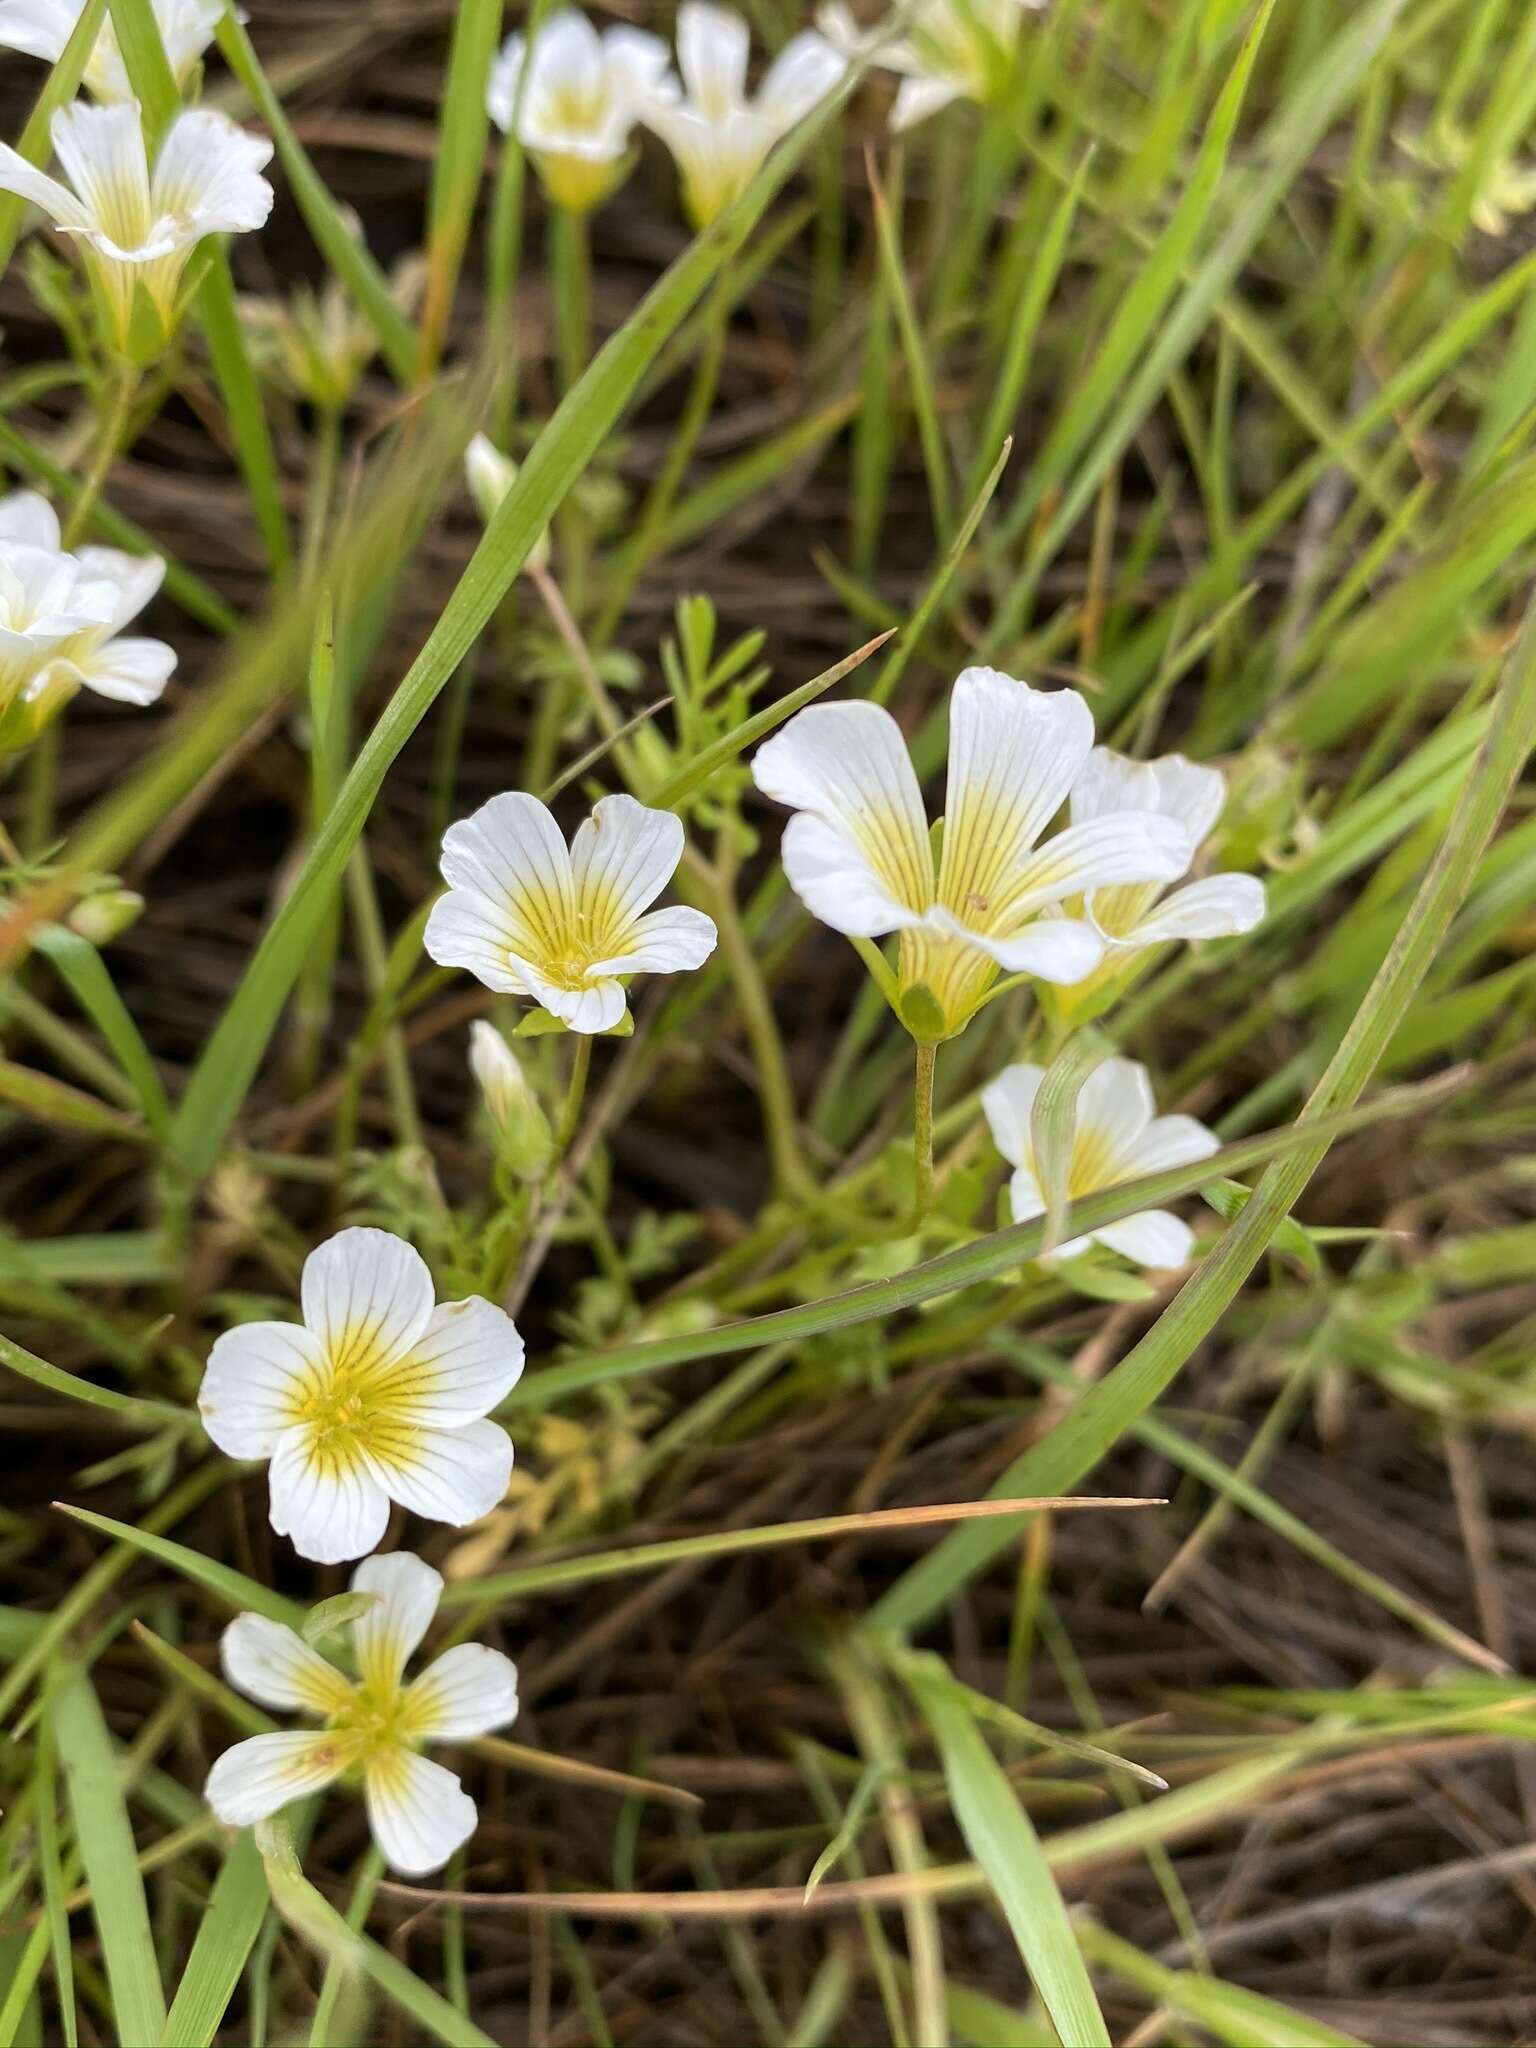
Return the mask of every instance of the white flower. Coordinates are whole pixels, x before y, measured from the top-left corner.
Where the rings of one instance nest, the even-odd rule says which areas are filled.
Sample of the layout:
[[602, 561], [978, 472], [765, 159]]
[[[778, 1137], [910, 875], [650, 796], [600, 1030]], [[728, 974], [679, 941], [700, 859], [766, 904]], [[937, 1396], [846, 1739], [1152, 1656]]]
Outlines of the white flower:
[[[1193, 1118], [1181, 1115], [1158, 1117], [1146, 1069], [1135, 1061], [1110, 1057], [1088, 1075], [1079, 1093], [1068, 1177], [1068, 1193], [1074, 1200], [1156, 1172], [1211, 1156], [1220, 1146], [1215, 1134]], [[1019, 1063], [1004, 1070], [982, 1092], [982, 1106], [998, 1150], [1015, 1169], [1010, 1188], [1013, 1219], [1018, 1224], [1043, 1214], [1045, 1207], [1036, 1171], [1031, 1119], [1044, 1068]], [[1194, 1233], [1169, 1211], [1150, 1209], [1061, 1244], [1051, 1256], [1067, 1260], [1095, 1241], [1141, 1265], [1161, 1269], [1180, 1267], [1189, 1257]]]
[[[1166, 942], [1227, 936], [1250, 931], [1264, 917], [1265, 897], [1262, 883], [1247, 874], [1227, 873], [1189, 882], [1169, 895], [1160, 881], [1095, 888], [1086, 898], [1085, 913], [1111, 946], [1108, 966], [1123, 953]], [[1193, 849], [1197, 849], [1216, 825], [1226, 794], [1220, 771], [1195, 764], [1178, 754], [1140, 763], [1101, 746], [1093, 750], [1071, 792], [1070, 811], [1074, 824], [1102, 820], [1123, 812], [1153, 812], [1182, 826]]]
[[9, 146], [0, 144], [0, 186], [41, 207], [61, 230], [78, 236], [107, 306], [117, 342], [127, 344], [139, 286], [144, 289], [164, 337], [176, 326], [178, 290], [193, 247], [209, 234], [260, 228], [270, 213], [274, 192], [260, 172], [272, 154], [271, 142], [244, 132], [224, 115], [207, 109], [184, 110], [169, 125], [151, 171], [137, 101], [97, 107], [78, 102], [55, 113], [51, 130], [55, 152], [69, 181], [67, 186], [37, 170]]
[[[0, 45], [53, 62], [61, 56], [83, 12], [85, 0], [0, 0]], [[151, 0], [152, 10], [177, 87], [183, 86], [211, 41], [223, 10], [220, 0]], [[84, 83], [97, 102], [108, 103], [131, 99], [132, 89], [109, 14], [96, 39], [85, 69]]]
[[699, 967], [713, 950], [717, 934], [711, 918], [690, 907], [647, 910], [674, 873], [683, 851], [683, 826], [673, 813], [650, 809], [624, 794], [602, 797], [567, 847], [550, 810], [533, 795], [516, 791], [493, 798], [470, 818], [450, 827], [443, 840], [441, 870], [449, 889], [431, 911], [424, 938], [427, 954], [440, 965], [465, 967], [498, 993], [529, 996], [573, 1031], [589, 1034], [612, 1030], [626, 1014], [623, 978], [638, 972], [673, 972]]
[[[626, 26], [613, 26], [600, 33], [574, 8], [561, 8], [537, 32], [530, 61], [522, 34], [509, 36], [492, 70], [487, 96], [489, 114], [504, 133], [511, 131], [515, 117], [518, 139], [533, 156], [548, 194], [557, 204], [586, 213], [609, 196], [624, 175], [631, 134], [643, 105], [677, 90], [668, 79], [668, 49], [658, 37]], [[527, 61], [520, 108], [517, 90]]]
[[548, 1118], [511, 1047], [497, 1027], [481, 1019], [470, 1024], [469, 1065], [497, 1132], [503, 1156], [517, 1177], [536, 1182], [546, 1173], [553, 1154], [553, 1140]]
[[409, 1552], [365, 1559], [352, 1576], [353, 1590], [375, 1596], [375, 1603], [351, 1628], [358, 1679], [346, 1676], [290, 1628], [262, 1616], [243, 1613], [225, 1631], [220, 1650], [230, 1685], [267, 1707], [308, 1712], [324, 1721], [320, 1729], [256, 1735], [235, 1745], [217, 1759], [204, 1790], [214, 1814], [228, 1826], [249, 1825], [342, 1778], [361, 1781], [371, 1832], [387, 1863], [401, 1875], [418, 1876], [440, 1869], [477, 1827], [478, 1811], [455, 1774], [417, 1753], [423, 1744], [466, 1741], [512, 1723], [518, 1713], [517, 1669], [504, 1654], [479, 1644], [461, 1643], [436, 1659], [408, 1685], [403, 1671], [434, 1617], [444, 1583], [439, 1573]]
[[305, 1558], [330, 1563], [366, 1555], [382, 1538], [391, 1500], [427, 1518], [461, 1526], [488, 1514], [504, 1496], [512, 1464], [511, 1440], [488, 1416], [522, 1374], [525, 1347], [504, 1311], [478, 1296], [436, 1306], [428, 1266], [408, 1243], [380, 1229], [349, 1227], [308, 1257], [301, 1279], [302, 1324], [252, 1321], [229, 1330], [212, 1346], [199, 1396], [200, 1414], [214, 1444], [234, 1458], [269, 1460], [270, 1522]]
[[906, 34], [892, 37], [883, 25], [861, 30], [844, 0], [831, 0], [818, 11], [818, 23], [833, 45], [849, 57], [868, 56], [883, 68], [904, 75], [891, 114], [891, 126], [898, 131], [909, 129], [960, 97], [988, 106], [1001, 97], [1014, 71], [1017, 41], [1024, 14], [1040, 10], [1045, 0], [922, 0], [909, 16]]
[[679, 166], [687, 211], [696, 227], [705, 227], [746, 187], [772, 147], [840, 82], [848, 62], [823, 36], [808, 30], [795, 35], [768, 67], [753, 101], [747, 101], [746, 88], [750, 36], [744, 16], [702, 0], [683, 0], [677, 16], [677, 57], [687, 95], [681, 100], [652, 95], [642, 118], [665, 142]]
[[53, 713], [60, 699], [81, 684], [104, 696], [142, 706], [157, 699], [176, 663], [173, 650], [160, 641], [122, 636], [122, 629], [158, 590], [165, 567], [160, 557], [136, 557], [108, 548], [84, 547], [73, 553], [62, 551], [58, 519], [44, 498], [23, 491], [0, 499], [0, 713], [17, 704], [35, 707], [40, 722]]
[[986, 995], [1000, 968], [1069, 984], [1092, 972], [1104, 955], [1105, 939], [1087, 919], [1044, 915], [1067, 899], [1115, 882], [1173, 879], [1187, 867], [1192, 848], [1180, 824], [1148, 812], [1127, 812], [1070, 827], [1036, 845], [1065, 800], [1093, 746], [1093, 719], [1084, 698], [1069, 690], [1046, 694], [991, 668], [971, 667], [955, 683], [950, 710], [948, 781], [941, 858], [935, 863], [918, 782], [900, 728], [887, 710], [866, 702], [813, 706], [799, 713], [754, 756], [753, 775], [763, 792], [797, 811], [784, 832], [783, 857], [789, 881], [808, 909], [832, 928], [859, 939], [901, 933], [897, 980], [904, 995], [926, 986], [944, 1022], [919, 1036], [946, 1037], [960, 1030]]
[[[465, 477], [469, 491], [483, 522], [488, 524], [515, 482], [518, 471], [517, 464], [497, 448], [484, 433], [476, 432], [465, 452]], [[537, 569], [547, 565], [550, 555], [550, 539], [546, 528], [529, 551], [524, 568]]]

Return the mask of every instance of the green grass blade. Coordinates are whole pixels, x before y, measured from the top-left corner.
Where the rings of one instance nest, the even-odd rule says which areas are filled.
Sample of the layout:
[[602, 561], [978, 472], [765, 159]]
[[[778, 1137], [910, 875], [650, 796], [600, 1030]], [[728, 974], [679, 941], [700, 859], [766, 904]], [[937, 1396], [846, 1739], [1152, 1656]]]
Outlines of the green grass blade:
[[137, 1552], [153, 1558], [217, 1595], [234, 1611], [252, 1611], [297, 1629], [301, 1626], [306, 1612], [299, 1604], [262, 1585], [236, 1570], [174, 1541], [92, 1511], [59, 1503], [59, 1511]]
[[52, 1699], [51, 1721], [68, 1792], [75, 1835], [88, 1883], [112, 1997], [117, 2036], [123, 2048], [142, 2048], [161, 2039], [166, 2012], [136, 1848], [119, 1776], [117, 1756], [95, 1693], [84, 1673], [75, 1670], [65, 1679]]
[[798, 160], [833, 117], [850, 87], [847, 83], [769, 159], [739, 199], [685, 251], [593, 360], [542, 432], [493, 518], [438, 622], [369, 736], [291, 892], [265, 935], [189, 1081], [173, 1130], [173, 1145], [186, 1168], [200, 1176], [210, 1168], [256, 1072], [311, 940], [317, 918], [348, 860], [390, 766], [483, 629], [570, 488], [617, 421], [644, 370], [725, 261], [734, 254]]
[[264, 1921], [269, 1903], [265, 1869], [251, 1834], [242, 1832], [233, 1843], [212, 1893], [160, 2039], [163, 2048], [208, 2048], [218, 2031]]
[[145, 1119], [158, 1138], [168, 1135], [171, 1108], [152, 1058], [97, 949], [79, 935], [61, 926], [48, 926], [34, 936], [34, 948], [48, 958], [104, 1038], [135, 1091]]
[[1067, 1912], [1032, 1822], [981, 1736], [967, 1704], [937, 1663], [925, 1660], [903, 1666], [903, 1674], [937, 1742], [953, 1810], [968, 1847], [984, 1871], [1008, 1921], [1028, 1973], [1063, 2042], [1075, 2048], [1109, 2048], [1109, 2037]]
[[428, 208], [427, 277], [420, 329], [421, 362], [425, 369], [436, 362], [446, 330], [484, 164], [488, 131], [487, 84], [501, 29], [503, 0], [462, 0], [455, 15], [438, 129], [438, 142]]
[[1259, 2042], [1285, 2043], [1287, 2048], [1366, 2048], [1358, 2037], [1344, 2033], [1264, 1995], [1191, 1971], [1173, 1971], [1098, 1925], [1084, 1928], [1083, 1943], [1091, 1957], [1109, 1970], [1148, 1993], [1159, 2007], [1184, 2016], [1231, 2048], [1252, 2048]]
[[236, 457], [250, 495], [252, 511], [273, 571], [280, 572], [291, 562], [292, 550], [287, 518], [282, 502], [280, 477], [259, 383], [247, 345], [245, 327], [238, 312], [235, 289], [226, 251], [220, 248], [197, 290], [197, 313], [233, 439]]

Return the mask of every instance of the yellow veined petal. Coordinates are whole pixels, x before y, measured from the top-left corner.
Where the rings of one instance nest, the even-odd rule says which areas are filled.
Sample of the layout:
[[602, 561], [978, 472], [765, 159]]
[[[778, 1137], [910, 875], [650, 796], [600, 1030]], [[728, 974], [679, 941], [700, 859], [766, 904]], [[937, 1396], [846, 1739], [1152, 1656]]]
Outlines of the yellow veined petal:
[[346, 1711], [353, 1701], [353, 1684], [293, 1630], [266, 1617], [248, 1613], [238, 1616], [224, 1632], [220, 1647], [222, 1665], [229, 1682], [241, 1692], [265, 1706], [306, 1711], [326, 1719]]
[[352, 1574], [352, 1590], [375, 1596], [375, 1605], [353, 1625], [353, 1644], [362, 1681], [377, 1704], [399, 1691], [407, 1662], [421, 1642], [437, 1610], [443, 1584], [442, 1575], [408, 1551], [366, 1558]]
[[284, 1731], [258, 1735], [234, 1745], [218, 1758], [205, 1784], [205, 1797], [217, 1817], [228, 1826], [245, 1826], [267, 1817], [297, 1799], [324, 1788], [357, 1760], [359, 1745], [356, 1737], [344, 1731]]
[[438, 1870], [473, 1832], [479, 1820], [476, 1807], [452, 1772], [400, 1745], [378, 1750], [366, 1763], [364, 1777], [366, 1803], [373, 1836], [390, 1867], [404, 1876], [422, 1876]]

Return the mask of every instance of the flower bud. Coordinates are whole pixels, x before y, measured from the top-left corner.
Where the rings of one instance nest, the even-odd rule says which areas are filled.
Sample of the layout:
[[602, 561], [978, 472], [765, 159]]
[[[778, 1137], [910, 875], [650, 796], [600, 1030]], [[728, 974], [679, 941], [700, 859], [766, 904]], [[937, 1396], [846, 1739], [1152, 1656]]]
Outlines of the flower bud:
[[[467, 485], [483, 522], [488, 525], [517, 478], [518, 466], [511, 458], [497, 449], [485, 434], [477, 433], [466, 448], [465, 473]], [[529, 553], [527, 566], [540, 569], [548, 564], [550, 549], [548, 530], [540, 534]]]
[[500, 1152], [510, 1170], [520, 1179], [537, 1182], [547, 1172], [553, 1156], [553, 1140], [549, 1121], [516, 1056], [501, 1033], [489, 1023], [479, 1019], [470, 1026], [469, 1064], [498, 1135]]
[[111, 887], [96, 892], [84, 898], [70, 913], [67, 922], [73, 930], [95, 946], [104, 946], [119, 936], [135, 922], [144, 909], [144, 897], [137, 892], [123, 887]]

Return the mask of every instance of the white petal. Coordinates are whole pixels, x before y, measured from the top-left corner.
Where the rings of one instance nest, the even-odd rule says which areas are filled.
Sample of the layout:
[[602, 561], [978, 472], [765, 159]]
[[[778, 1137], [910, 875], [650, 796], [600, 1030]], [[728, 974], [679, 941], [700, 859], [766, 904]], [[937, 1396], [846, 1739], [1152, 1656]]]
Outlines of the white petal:
[[1157, 811], [1183, 825], [1192, 845], [1198, 847], [1218, 822], [1225, 800], [1225, 780], [1219, 769], [1191, 762], [1181, 754], [1156, 758], [1150, 763], [1158, 789]]
[[1034, 906], [1054, 898], [1020, 887], [1032, 848], [1065, 799], [1092, 745], [1092, 716], [1084, 699], [1074, 691], [1041, 692], [996, 670], [972, 666], [958, 677], [951, 700], [948, 774], [939, 891], [941, 900], [967, 928], [997, 932], [1026, 914], [1019, 897], [1033, 892]]
[[286, 1731], [259, 1735], [236, 1744], [218, 1758], [205, 1784], [205, 1797], [218, 1819], [228, 1826], [246, 1826], [271, 1815], [298, 1798], [319, 1790], [334, 1781], [344, 1767], [334, 1739], [325, 1731]]
[[275, 1533], [288, 1536], [299, 1554], [315, 1562], [334, 1563], [362, 1557], [379, 1545], [388, 1522], [389, 1500], [383, 1488], [361, 1462], [345, 1464], [315, 1459], [308, 1431], [294, 1427], [279, 1435], [269, 1466], [270, 1518]]
[[422, 941], [428, 956], [439, 965], [464, 968], [496, 993], [520, 995], [530, 993], [524, 976], [510, 964], [507, 929], [499, 913], [483, 898], [465, 890], [451, 890], [432, 906]]
[[608, 1031], [618, 1024], [626, 1012], [627, 1000], [623, 986], [616, 979], [601, 977], [573, 990], [550, 981], [530, 962], [519, 961], [527, 989], [544, 1008], [564, 1022], [568, 1028], [586, 1036]]
[[1032, 1063], [1017, 1063], [1004, 1069], [982, 1090], [981, 1105], [995, 1145], [1005, 1160], [1017, 1168], [1030, 1164], [1033, 1158], [1031, 1116], [1045, 1069]]
[[[757, 751], [752, 764], [754, 779], [765, 794], [821, 822], [817, 832], [793, 821], [785, 836], [785, 865], [792, 885], [815, 914], [836, 929], [870, 937], [923, 914], [934, 899], [933, 867], [921, 794], [901, 729], [887, 711], [869, 703], [817, 705], [799, 713]], [[852, 907], [839, 915], [838, 891], [848, 890]], [[871, 925], [870, 919], [894, 909], [905, 915]]]
[[847, 70], [847, 60], [825, 38], [811, 29], [794, 35], [767, 70], [761, 82], [757, 98], [759, 108], [771, 114], [784, 131], [795, 125], [835, 88]]
[[485, 1416], [504, 1398], [522, 1375], [525, 1346], [510, 1315], [478, 1295], [434, 1308], [424, 1334], [411, 1349], [402, 1399], [408, 1401], [412, 1420], [437, 1427], [457, 1427]]
[[[1174, 879], [1186, 869], [1193, 850], [1181, 826], [1154, 813], [1123, 812], [1066, 827], [1033, 852], [1023, 852], [1005, 868], [993, 867], [985, 850], [973, 854], [973, 866], [946, 886], [943, 900], [969, 928], [1001, 937], [1048, 906], [1116, 882], [1150, 882]], [[974, 877], [985, 869], [990, 882], [978, 883]], [[948, 869], [948, 826], [946, 821], [945, 865]], [[972, 840], [974, 848], [985, 849], [986, 840]], [[961, 879], [969, 884], [962, 897], [958, 892]]]
[[459, 1527], [482, 1518], [503, 1501], [512, 1469], [513, 1447], [505, 1429], [484, 1419], [458, 1429], [420, 1429], [383, 1457], [375, 1446], [370, 1446], [370, 1460], [380, 1483], [400, 1505], [424, 1517]]
[[684, 833], [680, 819], [672, 812], [650, 809], [626, 794], [602, 797], [573, 837], [569, 854], [579, 916], [589, 919], [594, 938], [592, 950], [600, 955], [619, 950], [633, 922], [655, 900], [674, 873], [684, 850]]
[[116, 595], [108, 624], [112, 632], [119, 632], [130, 623], [157, 593], [163, 581], [166, 564], [159, 556], [136, 556], [117, 549], [91, 545], [76, 549], [76, 557], [82, 569], [91, 579], [110, 585]]
[[213, 232], [244, 231], [262, 227], [271, 212], [274, 190], [260, 172], [274, 153], [269, 139], [248, 134], [222, 113], [204, 107], [181, 112], [169, 127], [156, 162], [152, 184], [152, 202], [157, 215], [187, 223], [193, 237]]
[[0, 7], [0, 46], [53, 63], [60, 57], [81, 11], [81, 4], [70, 5], [67, 0], [5, 0]]
[[570, 855], [551, 813], [538, 799], [522, 791], [496, 796], [467, 819], [450, 826], [442, 841], [441, 872], [451, 889], [471, 892], [495, 921], [505, 949], [533, 959], [558, 953], [571, 923], [574, 897]]
[[223, 1671], [231, 1686], [265, 1706], [282, 1709], [300, 1709], [324, 1716], [345, 1708], [353, 1694], [351, 1684], [293, 1630], [264, 1616], [248, 1613], [239, 1616], [224, 1631], [220, 1646]]
[[603, 35], [603, 60], [608, 88], [627, 101], [631, 109], [636, 109], [643, 99], [658, 92], [669, 97], [676, 97], [677, 84], [668, 78], [671, 51], [662, 39], [645, 31], [620, 24], [608, 28]]
[[1216, 1134], [1196, 1119], [1185, 1115], [1170, 1115], [1154, 1119], [1134, 1140], [1125, 1155], [1126, 1178], [1134, 1178], [1210, 1157], [1221, 1148]]
[[487, 89], [487, 110], [491, 118], [503, 133], [510, 133], [517, 97], [517, 87], [525, 58], [526, 46], [524, 36], [514, 33], [507, 38], [492, 67]]
[[1135, 1176], [1126, 1163], [1155, 1116], [1155, 1102], [1147, 1070], [1141, 1063], [1122, 1058], [1105, 1059], [1083, 1082], [1077, 1101], [1075, 1153], [1079, 1162], [1093, 1161], [1093, 1171], [1082, 1171], [1075, 1162], [1074, 1175], [1084, 1187], [1101, 1188]]
[[1150, 763], [1139, 761], [1101, 745], [1092, 749], [1071, 789], [1070, 812], [1074, 824], [1126, 810], [1149, 811], [1159, 809], [1159, 787], [1156, 772]]
[[36, 491], [19, 491], [0, 498], [0, 541], [21, 543], [49, 553], [57, 552], [60, 546], [61, 532], [57, 516], [50, 504]]
[[597, 976], [643, 972], [675, 972], [699, 968], [715, 949], [718, 936], [714, 922], [704, 913], [690, 907], [676, 906], [648, 913], [634, 922], [623, 952], [593, 963], [587, 972]]
[[400, 1748], [370, 1760], [365, 1773], [365, 1798], [373, 1838], [391, 1868], [405, 1876], [422, 1876], [440, 1869], [475, 1830], [478, 1811], [454, 1774], [432, 1761]]
[[1144, 1267], [1161, 1270], [1180, 1267], [1187, 1262], [1194, 1242], [1193, 1233], [1187, 1225], [1168, 1211], [1150, 1210], [1094, 1231], [1092, 1235], [1101, 1243]]
[[1264, 885], [1252, 876], [1236, 873], [1218, 874], [1186, 885], [1149, 910], [1124, 936], [1122, 944], [1135, 947], [1165, 942], [1225, 937], [1252, 930], [1262, 920], [1265, 909]]
[[464, 1643], [449, 1650], [428, 1667], [409, 1689], [406, 1703], [413, 1737], [428, 1742], [467, 1741], [513, 1722], [518, 1714], [517, 1671], [512, 1661], [500, 1652], [480, 1644]]
[[[1010, 1180], [1010, 1209], [1013, 1222], [1017, 1224], [1032, 1220], [1044, 1213], [1045, 1205], [1035, 1174], [1029, 1165], [1025, 1164], [1017, 1167]], [[1069, 1252], [1069, 1246], [1057, 1247], [1056, 1257]], [[1078, 1245], [1087, 1240], [1077, 1240]]]
[[676, 39], [679, 66], [691, 100], [707, 118], [718, 119], [743, 101], [750, 46], [749, 26], [742, 15], [704, 0], [684, 0], [677, 14]]
[[177, 664], [174, 648], [157, 640], [129, 636], [110, 640], [96, 652], [77, 655], [71, 663], [81, 682], [95, 693], [111, 700], [146, 708], [158, 700]]
[[903, 78], [891, 111], [890, 124], [895, 133], [905, 132], [930, 117], [960, 96], [957, 86], [946, 80], [935, 77], [914, 76]]
[[293, 1407], [304, 1386], [323, 1366], [323, 1350], [310, 1332], [296, 1324], [263, 1321], [240, 1325], [222, 1334], [211, 1347], [198, 1397], [199, 1412], [208, 1435], [219, 1449], [234, 1458], [265, 1459], [272, 1455], [279, 1433], [293, 1422]]
[[78, 232], [87, 231], [92, 223], [86, 209], [64, 185], [39, 170], [8, 145], [0, 143], [0, 190], [10, 192], [39, 207], [61, 227]]
[[383, 1696], [398, 1688], [406, 1665], [425, 1635], [437, 1611], [443, 1586], [441, 1574], [409, 1551], [366, 1558], [352, 1574], [351, 1590], [374, 1595], [376, 1604], [352, 1625], [353, 1643], [362, 1679]]
[[930, 914], [929, 923], [976, 946], [1011, 973], [1027, 973], [1054, 984], [1071, 985], [1085, 978], [1101, 963], [1107, 949], [1105, 940], [1090, 923], [1065, 917], [1041, 916], [1004, 935], [991, 935], [967, 928], [941, 908]]
[[78, 101], [54, 114], [51, 130], [55, 151], [88, 216], [90, 225], [126, 256], [150, 247], [154, 225], [141, 116], [136, 100], [97, 108]]
[[401, 1238], [378, 1228], [354, 1227], [337, 1233], [308, 1256], [302, 1272], [301, 1295], [305, 1324], [334, 1355], [396, 1357], [412, 1348], [425, 1331], [435, 1303], [431, 1273], [418, 1252]]

